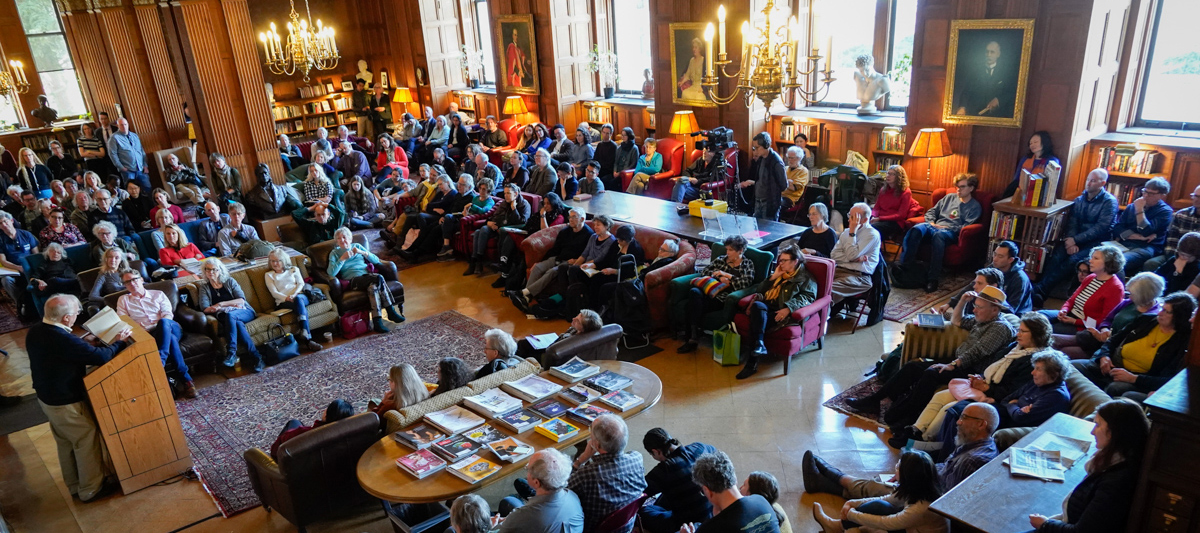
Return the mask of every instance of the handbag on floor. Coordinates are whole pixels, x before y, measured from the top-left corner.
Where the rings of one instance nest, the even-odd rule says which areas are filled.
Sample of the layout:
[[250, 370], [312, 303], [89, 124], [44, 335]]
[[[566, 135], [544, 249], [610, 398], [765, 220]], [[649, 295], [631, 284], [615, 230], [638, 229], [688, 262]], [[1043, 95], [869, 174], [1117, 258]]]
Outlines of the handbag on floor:
[[292, 334], [287, 332], [281, 324], [274, 324], [271, 329], [278, 333], [272, 338], [258, 348], [261, 353], [265, 362], [269, 365], [275, 365], [299, 355], [298, 342]]
[[713, 332], [713, 360], [723, 366], [739, 365], [741, 362], [741, 336], [731, 325], [727, 325]]
[[339, 325], [342, 331], [342, 334], [345, 339], [353, 339], [366, 334], [370, 331], [369, 314], [365, 311], [346, 313], [339, 318]]

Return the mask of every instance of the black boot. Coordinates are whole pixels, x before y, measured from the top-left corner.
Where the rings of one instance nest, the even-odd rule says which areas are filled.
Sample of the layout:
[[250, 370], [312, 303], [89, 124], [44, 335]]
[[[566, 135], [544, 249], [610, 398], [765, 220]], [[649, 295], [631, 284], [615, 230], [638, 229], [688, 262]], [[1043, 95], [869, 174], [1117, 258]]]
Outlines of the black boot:
[[758, 356], [754, 354], [749, 354], [742, 370], [736, 375], [736, 379], [741, 380], [749, 378], [757, 372]]
[[372, 319], [372, 328], [374, 332], [381, 333], [388, 333], [389, 329], [384, 326], [382, 318], [379, 316], [377, 316]]
[[477, 259], [472, 259], [468, 261], [468, 265], [466, 269], [462, 275], [465, 276], [469, 276], [475, 273], [477, 266]]
[[693, 326], [689, 327], [689, 332], [685, 339], [684, 344], [677, 348], [677, 353], [681, 354], [694, 352], [698, 348], [698, 344], [697, 340], [699, 327]]
[[869, 414], [878, 414], [880, 411], [880, 403], [883, 399], [872, 394], [861, 398], [849, 398], [845, 400], [848, 406], [858, 411]]
[[843, 488], [840, 483], [841, 471], [831, 467], [810, 451], [806, 451], [802, 459], [802, 475], [805, 493], [824, 493], [843, 496]]

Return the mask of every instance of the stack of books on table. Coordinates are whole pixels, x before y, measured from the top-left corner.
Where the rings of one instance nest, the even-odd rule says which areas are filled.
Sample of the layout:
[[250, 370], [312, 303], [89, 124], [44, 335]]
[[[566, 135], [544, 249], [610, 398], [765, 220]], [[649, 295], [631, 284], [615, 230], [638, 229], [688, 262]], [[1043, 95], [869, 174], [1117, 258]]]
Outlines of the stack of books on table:
[[426, 449], [423, 449], [402, 457], [396, 460], [397, 466], [403, 471], [420, 479], [425, 478], [447, 467], [447, 463], [432, 452]]
[[561, 418], [554, 418], [536, 426], [536, 432], [556, 442], [561, 442], [570, 438], [578, 433], [580, 429]]
[[431, 425], [426, 423], [421, 423], [408, 429], [395, 432], [392, 437], [398, 442], [415, 450], [421, 450], [429, 447], [434, 443], [447, 437], [447, 435]]
[[482, 458], [476, 454], [450, 465], [446, 468], [450, 473], [471, 484], [475, 484], [500, 471], [501, 467], [497, 464]]
[[546, 419], [550, 419], [558, 417], [566, 413], [568, 408], [562, 403], [553, 399], [547, 399], [530, 406], [530, 409], [541, 416]]
[[581, 384], [569, 387], [560, 393], [559, 397], [572, 404], [577, 405], [591, 402], [599, 399], [603, 394], [587, 386]]
[[606, 394], [601, 397], [599, 401], [604, 404], [623, 412], [633, 408], [644, 403], [644, 399], [628, 391], [622, 390], [618, 390]]
[[463, 436], [473, 441], [481, 446], [486, 446], [491, 443], [508, 438], [508, 435], [501, 432], [495, 427], [490, 424], [486, 424], [464, 433]]
[[482, 447], [481, 445], [463, 435], [455, 435], [434, 443], [429, 449], [441, 457], [449, 461], [457, 461], [465, 457], [478, 452]]
[[523, 406], [522, 401], [508, 394], [497, 388], [493, 388], [476, 395], [463, 397], [463, 404], [472, 410], [490, 419], [494, 419], [505, 414], [520, 410]]
[[519, 434], [529, 430], [541, 423], [543, 419], [531, 410], [527, 409], [523, 409], [497, 418], [495, 422], [502, 427]]
[[577, 357], [573, 357], [572, 359], [561, 365], [550, 368], [549, 374], [555, 377], [571, 383], [574, 383], [600, 373], [600, 367], [582, 360]]
[[505, 439], [490, 443], [488, 446], [498, 459], [511, 463], [518, 461], [527, 457], [533, 454], [535, 449], [531, 446], [513, 437], [510, 437]]
[[426, 414], [423, 419], [437, 428], [447, 435], [454, 435], [474, 428], [485, 423], [484, 419], [478, 415], [468, 410], [458, 406], [452, 406], [446, 409]]
[[505, 391], [516, 397], [528, 402], [537, 402], [552, 395], [557, 393], [562, 390], [562, 386], [556, 384], [537, 375], [532, 374], [518, 380], [504, 383], [501, 386]]
[[612, 371], [606, 371], [584, 381], [584, 385], [605, 393], [623, 389], [629, 386], [633, 383], [632, 379]]
[[568, 410], [567, 413], [570, 418], [583, 424], [589, 427], [596, 418], [605, 414], [611, 414], [611, 411], [598, 406], [585, 404]]

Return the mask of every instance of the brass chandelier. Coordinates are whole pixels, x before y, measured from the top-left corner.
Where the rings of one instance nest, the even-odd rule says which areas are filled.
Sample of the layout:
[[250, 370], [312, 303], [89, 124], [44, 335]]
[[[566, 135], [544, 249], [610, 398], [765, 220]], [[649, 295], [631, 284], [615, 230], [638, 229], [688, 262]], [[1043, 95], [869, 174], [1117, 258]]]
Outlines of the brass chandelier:
[[298, 72], [302, 74], [304, 81], [308, 81], [310, 69], [328, 70], [336, 67], [340, 59], [332, 27], [325, 27], [319, 18], [313, 27], [307, 0], [305, 0], [306, 18], [302, 20], [294, 8], [294, 2], [289, 0], [291, 9], [287, 26], [288, 33], [286, 44], [276, 29], [275, 22], [270, 23], [270, 29], [265, 33], [260, 33], [259, 38], [263, 45], [266, 58], [265, 64], [272, 73], [289, 76]]
[[30, 88], [30, 85], [25, 75], [22, 62], [15, 60], [9, 60], [8, 63], [10, 70], [0, 71], [0, 92], [9, 103], [19, 94], [27, 94]]
[[[748, 107], [755, 96], [765, 104], [765, 118], [769, 119], [771, 105], [777, 97], [790, 107], [799, 98], [810, 104], [821, 102], [828, 94], [830, 85], [834, 80], [830, 60], [832, 56], [832, 37], [826, 51], [828, 58], [821, 56], [819, 48], [814, 45], [815, 18], [810, 8], [808, 41], [812, 53], [803, 57], [799, 44], [799, 26], [795, 17], [790, 17], [786, 26], [772, 27], [774, 0], [768, 0], [762, 11], [764, 22], [761, 28], [752, 28], [749, 21], [744, 21], [741, 27], [743, 44], [740, 70], [732, 75], [726, 71], [727, 67], [732, 61], [726, 52], [725, 23], [726, 12], [723, 4], [718, 9], [718, 29], [710, 22], [705, 29], [706, 53], [706, 72], [701, 84], [710, 100], [720, 105], [730, 104], [741, 92]], [[737, 84], [732, 94], [722, 97], [716, 95], [721, 76], [737, 79]], [[719, 54], [713, 60], [713, 46], [714, 32], [719, 35]], [[826, 59], [823, 72], [819, 68], [822, 59]], [[806, 67], [801, 69], [801, 60]]]

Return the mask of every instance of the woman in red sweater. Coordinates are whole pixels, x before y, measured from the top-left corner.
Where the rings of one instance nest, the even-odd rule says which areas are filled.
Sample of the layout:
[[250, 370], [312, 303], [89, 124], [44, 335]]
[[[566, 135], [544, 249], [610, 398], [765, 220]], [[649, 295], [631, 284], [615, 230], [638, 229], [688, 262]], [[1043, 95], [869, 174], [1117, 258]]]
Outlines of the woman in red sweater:
[[397, 183], [401, 179], [408, 179], [409, 172], [408, 168], [409, 164], [407, 156], [404, 150], [398, 145], [390, 134], [386, 133], [382, 133], [377, 138], [378, 153], [377, 156], [377, 167], [381, 175], [385, 167], [393, 168], [397, 176]]
[[159, 261], [164, 266], [178, 266], [183, 259], [193, 258], [197, 260], [203, 260], [206, 256], [193, 244], [189, 243], [185, 233], [177, 224], [169, 224], [163, 229], [164, 247], [159, 250]]
[[1125, 257], [1119, 249], [1110, 245], [1102, 245], [1093, 248], [1088, 263], [1091, 274], [1087, 276], [1073, 294], [1059, 310], [1040, 310], [1054, 324], [1054, 332], [1058, 334], [1073, 334], [1088, 328], [1095, 328], [1124, 297], [1124, 285], [1116, 274], [1122, 271], [1125, 265]]
[[921, 210], [920, 204], [913, 199], [906, 172], [900, 165], [894, 165], [888, 168], [886, 175], [886, 184], [880, 192], [873, 210], [870, 223], [879, 233], [881, 239], [900, 236], [904, 230], [904, 223], [908, 218], [919, 215]]
[[156, 215], [159, 210], [166, 210], [170, 212], [173, 217], [173, 221], [181, 223], [184, 222], [184, 216], [182, 210], [177, 206], [169, 203], [169, 199], [167, 191], [161, 188], [156, 188], [153, 192], [153, 198], [156, 206], [152, 208], [149, 214], [154, 228], [159, 228]]

